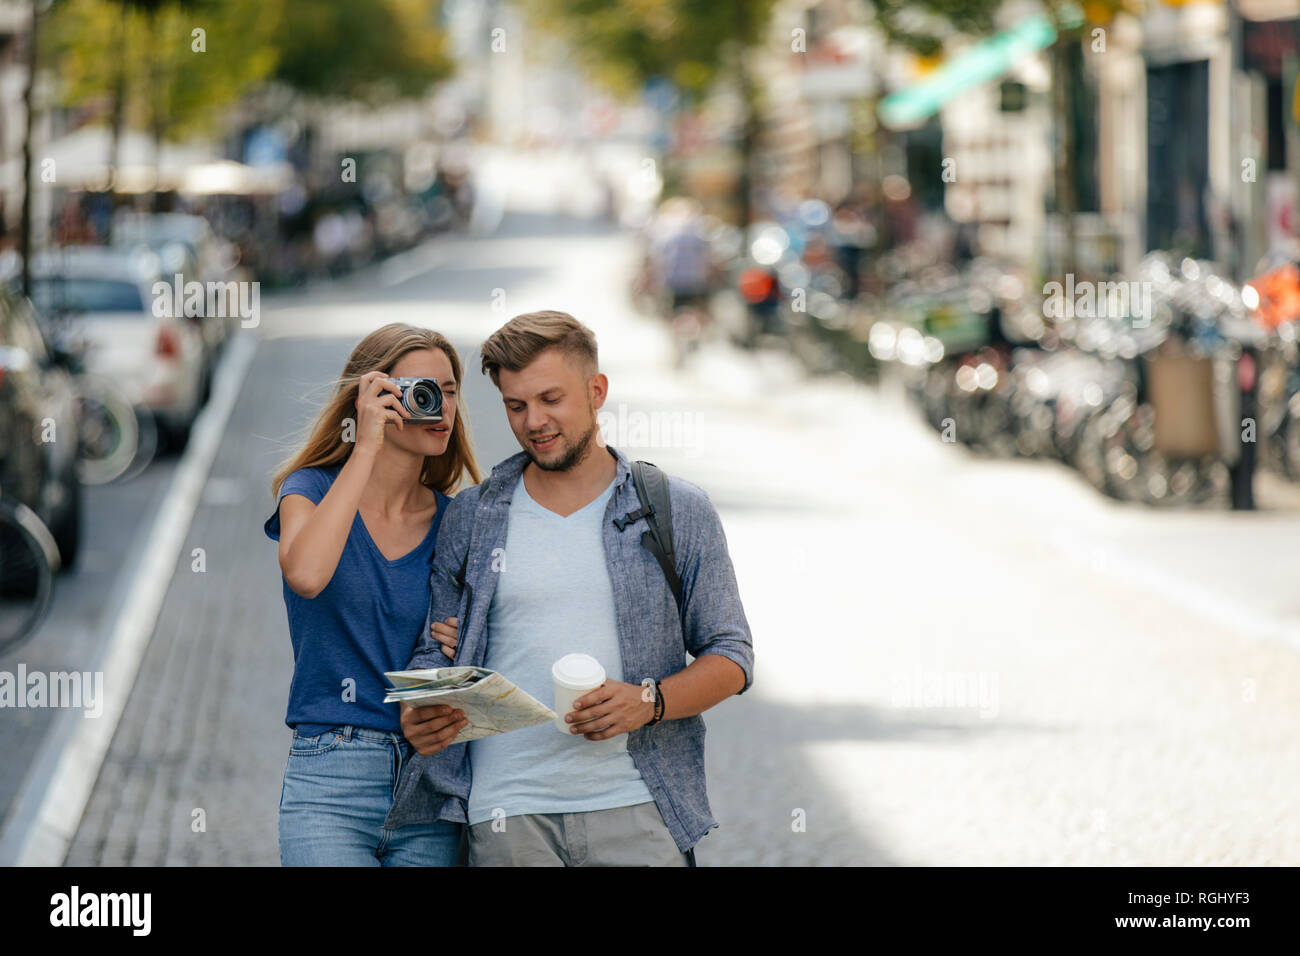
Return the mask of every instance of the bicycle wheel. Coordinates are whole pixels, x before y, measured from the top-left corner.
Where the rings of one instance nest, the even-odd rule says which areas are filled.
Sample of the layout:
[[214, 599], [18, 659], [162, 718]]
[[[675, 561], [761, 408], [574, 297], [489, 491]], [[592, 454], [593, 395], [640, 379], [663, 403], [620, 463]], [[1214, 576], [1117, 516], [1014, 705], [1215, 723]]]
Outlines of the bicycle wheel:
[[1229, 476], [1227, 466], [1211, 456], [1195, 459], [1171, 459], [1156, 453], [1143, 462], [1145, 502], [1152, 505], [1175, 507], [1203, 504], [1226, 497], [1229, 486]]
[[120, 476], [120, 480], [129, 480], [140, 474], [152, 462], [158, 451], [161, 443], [160, 426], [152, 413], [147, 408], [135, 408], [134, 413], [138, 438], [134, 455], [127, 468]]
[[80, 417], [78, 476], [83, 484], [100, 485], [113, 481], [125, 473], [136, 457], [140, 436], [139, 423], [130, 403], [112, 387], [82, 376], [78, 381]]
[[58, 567], [59, 558], [54, 539], [36, 514], [22, 504], [0, 501], [0, 655], [15, 648], [33, 634], [47, 613], [52, 595], [54, 570]]
[[1089, 408], [1077, 414], [1085, 416], [1083, 423], [1078, 426], [1073, 446], [1064, 456], [1094, 489], [1105, 494], [1112, 494], [1109, 484], [1105, 442], [1112, 424], [1106, 412]]
[[1017, 429], [1018, 423], [1013, 411], [1008, 390], [993, 390], [983, 394], [977, 404], [975, 421], [977, 430], [976, 444], [982, 451], [995, 457], [1008, 458], [1016, 456], [1019, 452]]
[[1155, 412], [1150, 404], [1133, 405], [1129, 399], [1120, 399], [1105, 413], [1113, 419], [1104, 431], [1103, 444], [1109, 484], [1116, 496], [1123, 500], [1164, 507], [1176, 507], [1204, 504], [1227, 493], [1228, 479], [1226, 466], [1212, 455], [1199, 458], [1171, 458], [1157, 450], [1155, 444]]

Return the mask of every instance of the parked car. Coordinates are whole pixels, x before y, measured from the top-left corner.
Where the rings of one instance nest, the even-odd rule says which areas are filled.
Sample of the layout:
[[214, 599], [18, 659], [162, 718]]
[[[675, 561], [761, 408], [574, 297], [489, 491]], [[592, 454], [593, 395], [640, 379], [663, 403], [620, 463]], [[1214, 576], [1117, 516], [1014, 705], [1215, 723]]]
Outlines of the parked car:
[[39, 516], [54, 536], [64, 569], [73, 565], [78, 552], [82, 498], [77, 472], [79, 426], [75, 388], [70, 373], [58, 364], [49, 348], [28, 301], [0, 287], [0, 493], [27, 506]]
[[77, 337], [85, 344], [84, 366], [88, 373], [111, 380], [122, 389], [135, 407], [149, 411], [169, 437], [182, 444], [199, 411], [208, 388], [202, 333], [196, 323], [176, 316], [171, 295], [153, 296], [155, 282], [171, 283], [156, 256], [146, 251], [93, 246], [67, 246], [33, 257], [31, 300], [46, 323], [73, 323]]
[[148, 213], [120, 210], [114, 219], [110, 241], [115, 245], [127, 245], [145, 244], [156, 250], [167, 244], [179, 244], [185, 247], [198, 271], [196, 275], [187, 277], [203, 281], [224, 279], [233, 267], [234, 250], [232, 244], [216, 236], [207, 220], [200, 216], [182, 213]]
[[[158, 256], [164, 281], [172, 283], [179, 274], [182, 287], [188, 282], [230, 281], [235, 278], [234, 265], [238, 257], [236, 248], [213, 233], [207, 220], [200, 216], [178, 213], [145, 213], [122, 210], [115, 216], [111, 240], [114, 247], [130, 250], [143, 247]], [[235, 328], [236, 316], [205, 314], [189, 317], [199, 327], [204, 341], [206, 370], [210, 379], [220, 352]]]

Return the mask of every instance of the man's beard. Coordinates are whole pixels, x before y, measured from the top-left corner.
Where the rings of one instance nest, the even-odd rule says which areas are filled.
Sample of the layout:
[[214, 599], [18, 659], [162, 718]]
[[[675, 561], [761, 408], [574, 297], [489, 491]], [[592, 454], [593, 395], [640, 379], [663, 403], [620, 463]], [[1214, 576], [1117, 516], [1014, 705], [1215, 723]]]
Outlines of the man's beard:
[[539, 460], [529, 446], [525, 445], [525, 450], [532, 462], [543, 470], [557, 472], [567, 471], [575, 466], [585, 455], [598, 428], [598, 424], [594, 424], [583, 436], [564, 456], [557, 461], [550, 463], [545, 463]]

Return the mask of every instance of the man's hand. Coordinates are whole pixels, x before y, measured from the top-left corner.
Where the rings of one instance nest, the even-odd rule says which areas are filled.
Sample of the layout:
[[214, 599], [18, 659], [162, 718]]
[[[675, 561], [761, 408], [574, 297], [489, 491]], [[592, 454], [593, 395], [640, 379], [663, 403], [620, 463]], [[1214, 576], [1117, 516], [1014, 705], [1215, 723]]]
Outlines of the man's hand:
[[432, 755], [446, 748], [468, 722], [463, 712], [446, 705], [438, 705], [415, 708], [402, 701], [400, 719], [403, 733], [416, 751], [422, 755]]
[[641, 727], [654, 717], [654, 703], [644, 699], [642, 686], [607, 679], [599, 688], [588, 692], [575, 700], [574, 709], [564, 719], [571, 724], [571, 733], [581, 733], [589, 740], [603, 740]]
[[450, 617], [441, 622], [434, 622], [431, 626], [431, 636], [442, 645], [443, 653], [450, 659], [454, 660], [458, 641], [458, 618]]

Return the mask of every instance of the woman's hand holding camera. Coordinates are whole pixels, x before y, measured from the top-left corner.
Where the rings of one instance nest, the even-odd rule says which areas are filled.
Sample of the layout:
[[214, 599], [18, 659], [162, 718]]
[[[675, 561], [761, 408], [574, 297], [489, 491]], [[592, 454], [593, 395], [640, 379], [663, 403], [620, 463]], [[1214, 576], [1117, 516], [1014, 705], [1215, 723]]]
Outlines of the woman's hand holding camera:
[[391, 381], [386, 372], [377, 370], [364, 374], [359, 381], [356, 405], [358, 415], [357, 424], [357, 448], [376, 452], [382, 445], [388, 423], [396, 423], [400, 429], [404, 426], [404, 420], [412, 416], [401, 404], [401, 389]]

